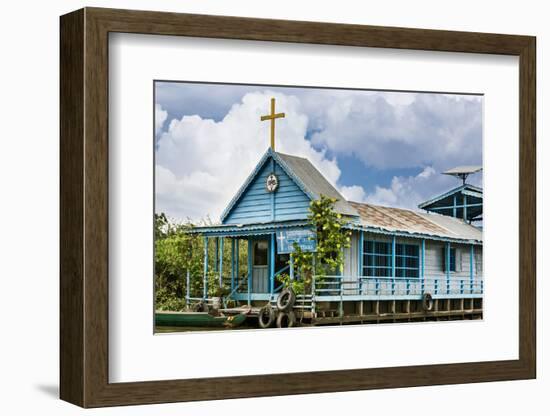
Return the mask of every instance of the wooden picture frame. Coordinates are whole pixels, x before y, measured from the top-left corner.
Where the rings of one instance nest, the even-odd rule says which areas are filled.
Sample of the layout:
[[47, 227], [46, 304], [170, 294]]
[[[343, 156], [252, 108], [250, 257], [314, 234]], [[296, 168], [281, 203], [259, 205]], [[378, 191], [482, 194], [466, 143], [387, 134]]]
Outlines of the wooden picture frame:
[[[60, 289], [60, 395], [62, 399], [83, 407], [91, 407], [313, 393], [525, 379], [536, 377], [536, 124], [536, 41], [534, 37], [524, 36], [337, 24], [91, 8], [86, 8], [62, 16], [60, 22], [61, 106]], [[110, 32], [286, 42], [507, 55], [518, 56], [520, 69], [519, 92], [519, 158], [520, 164], [519, 211], [519, 359], [514, 360], [297, 373], [126, 383], [108, 383], [108, 117], [108, 36]]]

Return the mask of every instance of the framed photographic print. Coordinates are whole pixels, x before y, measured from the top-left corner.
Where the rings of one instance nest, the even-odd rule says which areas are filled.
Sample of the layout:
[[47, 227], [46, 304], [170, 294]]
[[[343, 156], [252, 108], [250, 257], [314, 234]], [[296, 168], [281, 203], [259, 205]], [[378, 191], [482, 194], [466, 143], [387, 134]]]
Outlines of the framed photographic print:
[[536, 369], [535, 298], [535, 41], [534, 37], [88, 8], [61, 17], [61, 399], [86, 407], [340, 391], [534, 378]]

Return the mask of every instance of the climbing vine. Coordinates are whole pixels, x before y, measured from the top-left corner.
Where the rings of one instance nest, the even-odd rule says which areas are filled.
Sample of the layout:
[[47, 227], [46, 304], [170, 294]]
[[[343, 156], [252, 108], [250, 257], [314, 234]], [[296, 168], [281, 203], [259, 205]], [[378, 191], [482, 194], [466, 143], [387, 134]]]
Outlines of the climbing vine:
[[315, 252], [305, 252], [294, 242], [293, 264], [299, 280], [291, 280], [288, 275], [281, 276], [280, 280], [287, 287], [291, 286], [297, 293], [303, 293], [310, 290], [314, 275], [318, 281], [324, 277], [322, 276], [343, 273], [344, 257], [343, 249], [351, 247], [351, 231], [344, 228], [346, 221], [341, 214], [335, 211], [334, 206], [338, 200], [334, 198], [327, 197], [322, 195], [320, 199], [310, 202], [308, 219], [316, 235], [317, 247]]

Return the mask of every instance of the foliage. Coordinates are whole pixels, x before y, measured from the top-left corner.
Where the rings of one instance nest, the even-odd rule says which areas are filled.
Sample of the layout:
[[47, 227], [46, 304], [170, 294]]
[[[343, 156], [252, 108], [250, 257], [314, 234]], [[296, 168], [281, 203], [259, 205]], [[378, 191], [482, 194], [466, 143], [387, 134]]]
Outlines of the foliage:
[[330, 198], [323, 195], [319, 200], [315, 200], [310, 203], [308, 219], [312, 227], [316, 232], [317, 248], [315, 252], [304, 252], [295, 242], [293, 256], [294, 266], [302, 282], [298, 283], [286, 278], [280, 278], [286, 286], [292, 286], [297, 293], [302, 293], [306, 290], [310, 290], [313, 277], [317, 275], [317, 279], [322, 279], [322, 276], [343, 272], [344, 259], [343, 248], [350, 248], [351, 236], [351, 231], [342, 228], [346, 223], [342, 216], [334, 210], [334, 204], [338, 202], [336, 198]]
[[[199, 236], [189, 233], [192, 227], [191, 223], [177, 224], [170, 222], [164, 214], [155, 215], [155, 286], [156, 308], [160, 310], [181, 310], [185, 307], [186, 281], [187, 271], [192, 276], [198, 276], [202, 274], [202, 256], [203, 244]], [[200, 290], [200, 281], [194, 278], [191, 284], [191, 294], [196, 296]]]
[[[188, 271], [190, 278], [190, 296], [196, 298], [203, 297], [204, 255], [204, 237], [190, 232], [194, 226], [191, 222], [176, 223], [167, 218], [165, 214], [155, 214], [155, 307], [159, 310], [181, 310], [185, 309], [186, 284]], [[209, 297], [220, 297], [227, 296], [230, 292], [227, 278], [223, 279], [223, 284], [221, 289], [219, 283], [219, 273], [215, 271], [216, 245], [212, 238], [208, 245], [209, 272], [207, 277]], [[241, 277], [247, 273], [247, 242], [239, 239], [239, 269], [236, 275]], [[231, 250], [231, 242], [227, 239], [223, 249], [223, 276], [228, 277], [230, 272]], [[209, 225], [211, 220], [207, 219], [200, 225]]]
[[292, 288], [296, 294], [304, 294], [306, 289], [306, 281], [304, 280], [298, 280], [296, 279], [292, 280], [288, 274], [283, 273], [278, 276], [278, 280], [287, 288]]

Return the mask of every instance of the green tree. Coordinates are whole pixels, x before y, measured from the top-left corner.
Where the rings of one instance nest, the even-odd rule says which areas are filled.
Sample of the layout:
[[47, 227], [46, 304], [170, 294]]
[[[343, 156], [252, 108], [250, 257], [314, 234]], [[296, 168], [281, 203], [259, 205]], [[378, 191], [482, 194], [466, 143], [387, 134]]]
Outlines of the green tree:
[[[182, 223], [176, 223], [167, 218], [165, 214], [155, 214], [155, 302], [156, 310], [181, 310], [185, 309], [186, 283], [186, 277], [188, 270], [190, 275], [190, 297], [199, 298], [203, 296], [204, 258], [204, 236], [191, 232], [195, 226], [189, 221]], [[219, 287], [219, 263], [216, 265], [216, 245], [211, 237], [208, 246], [208, 297], [227, 295], [230, 291], [231, 255], [231, 243], [229, 239], [225, 240], [222, 256], [223, 270], [223, 287]], [[246, 240], [239, 240], [239, 269], [234, 279], [242, 282], [248, 271], [247, 260], [248, 256]], [[211, 225], [209, 218], [199, 223], [201, 225]]]

